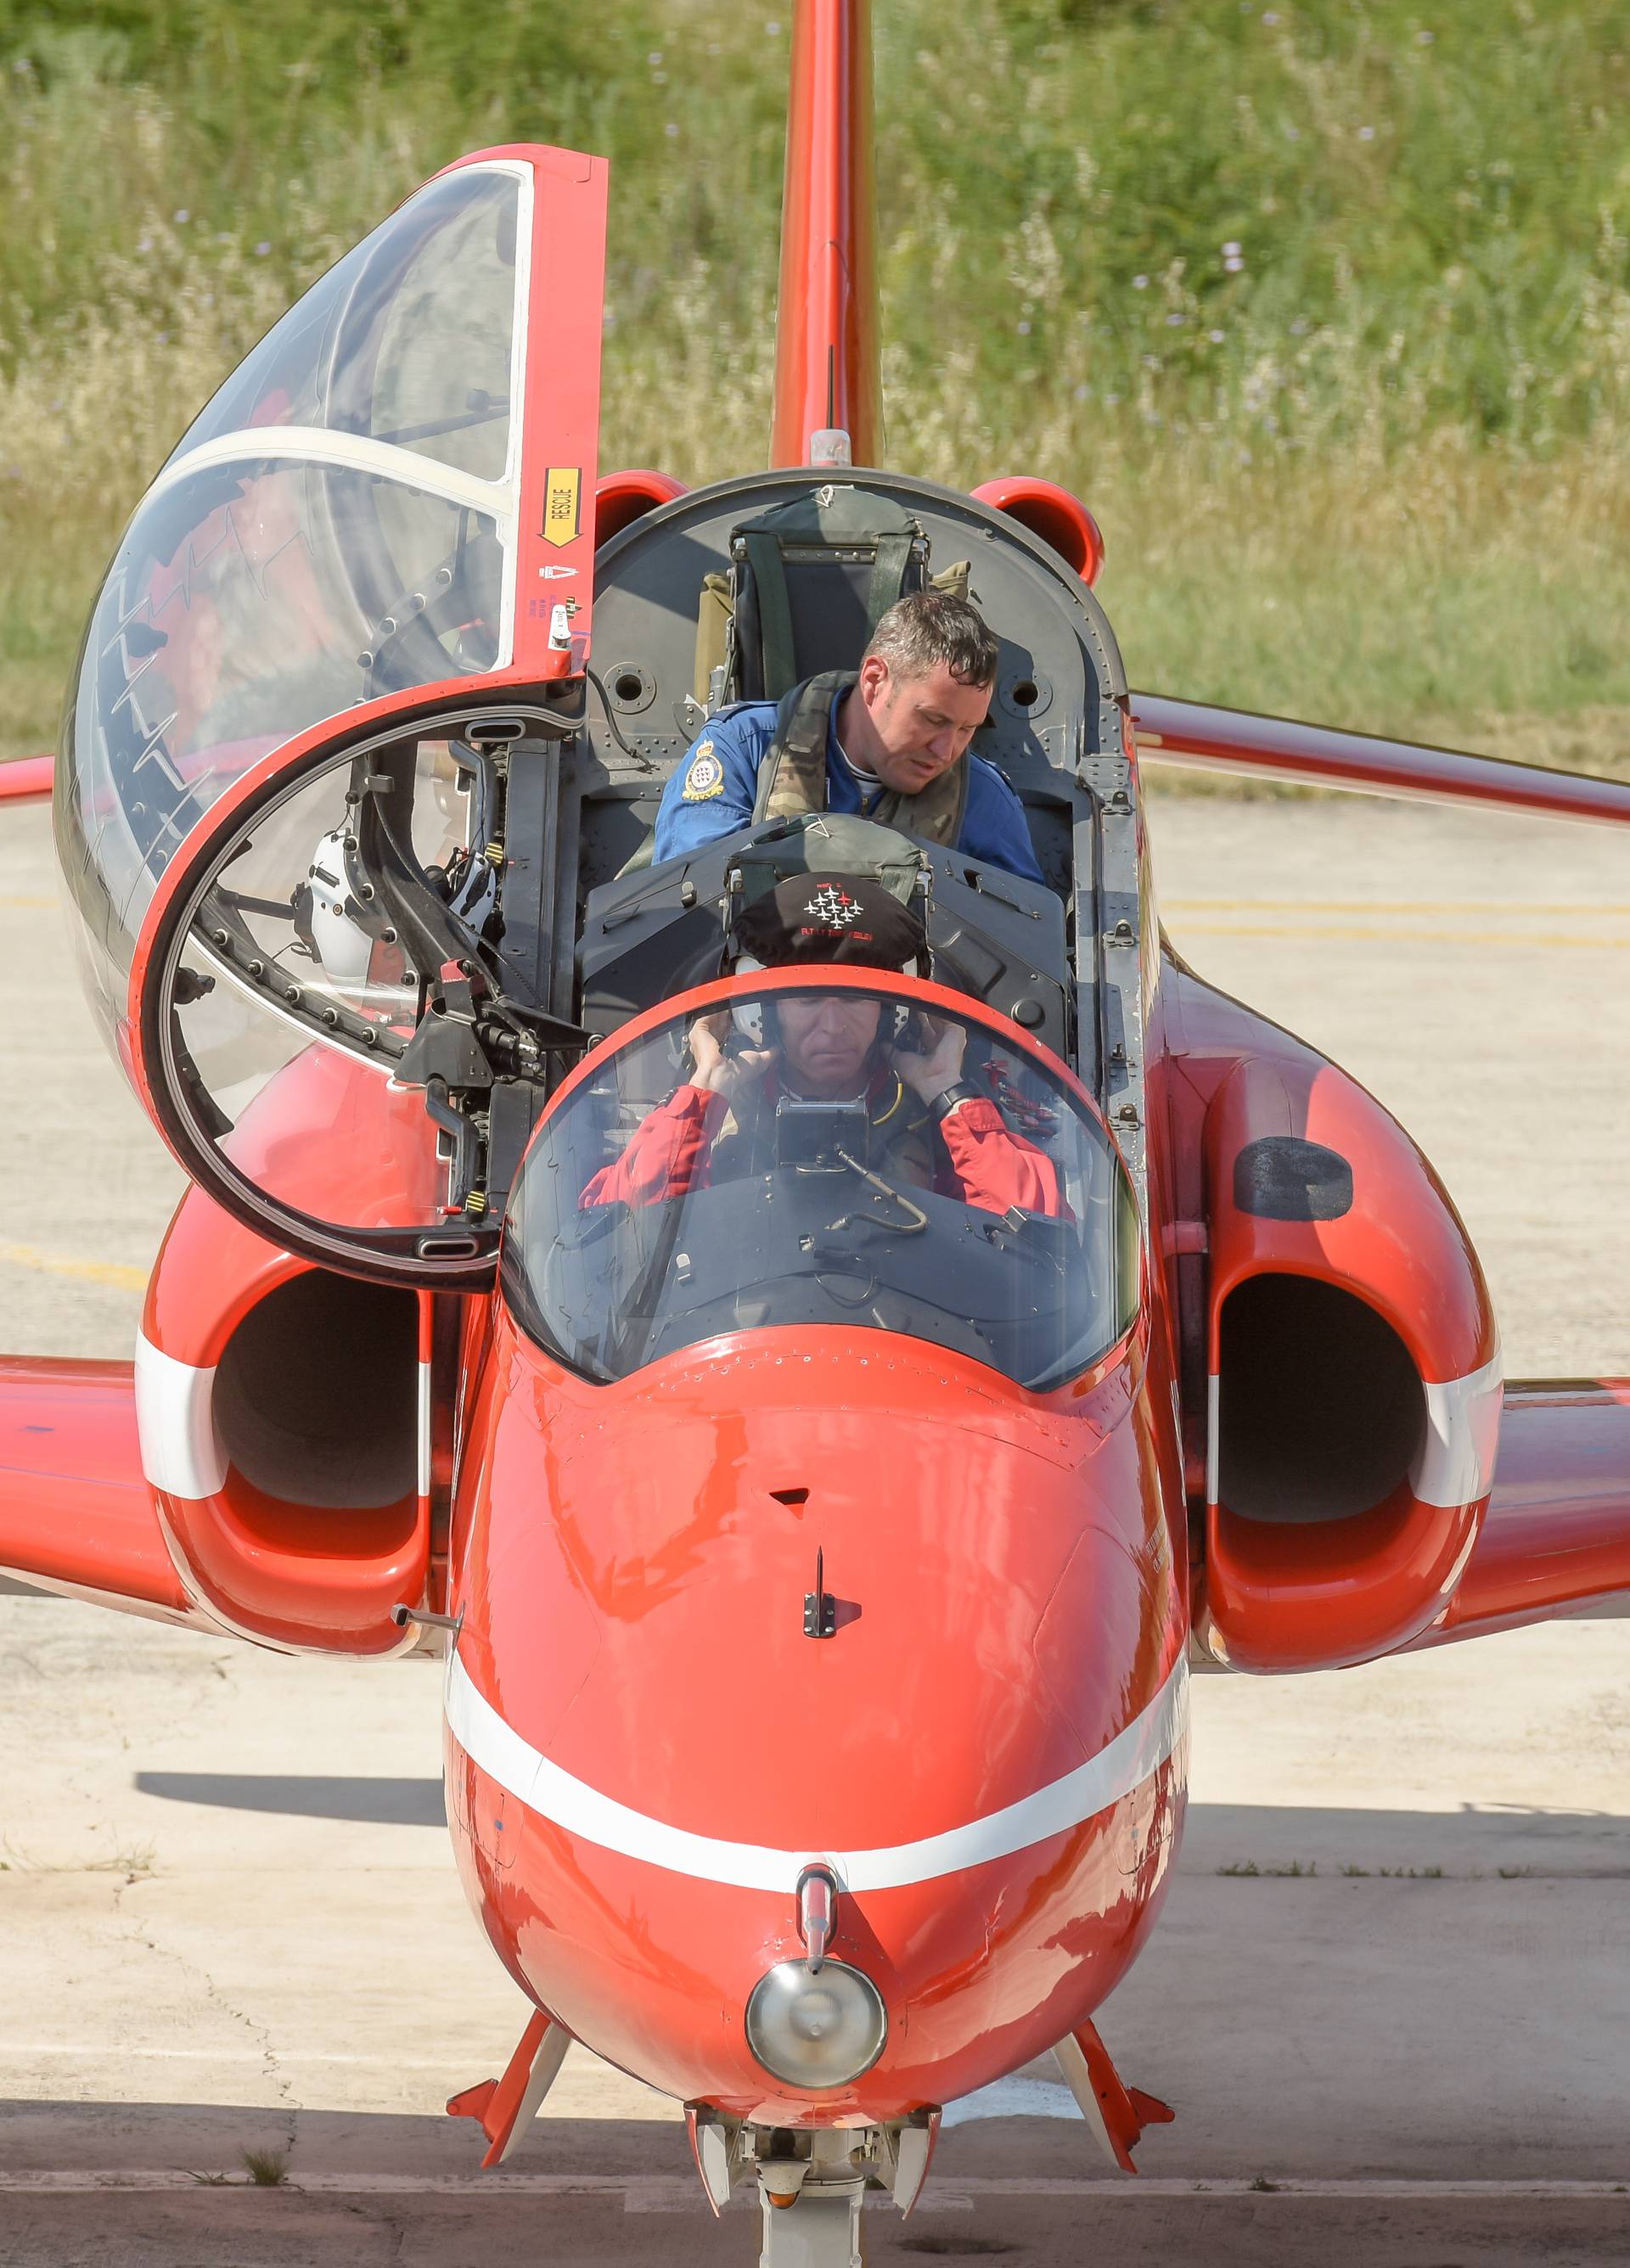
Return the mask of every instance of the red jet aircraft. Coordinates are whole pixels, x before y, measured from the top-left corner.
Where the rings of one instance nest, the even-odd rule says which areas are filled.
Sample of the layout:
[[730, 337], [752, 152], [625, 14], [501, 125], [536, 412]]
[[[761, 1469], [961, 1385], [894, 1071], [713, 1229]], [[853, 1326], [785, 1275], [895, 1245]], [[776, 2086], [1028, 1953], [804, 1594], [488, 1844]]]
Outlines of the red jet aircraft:
[[[607, 168], [598, 158], [529, 145], [482, 151], [437, 175], [298, 302], [188, 430], [129, 523], [90, 620], [54, 773], [56, 838], [92, 1004], [143, 1105], [192, 1179], [156, 1262], [134, 1364], [4, 1360], [0, 1565], [45, 1588], [291, 1653], [445, 1659], [446, 1810], [470, 1904], [535, 2013], [505, 2074], [454, 2099], [502, 2160], [523, 2135], [573, 2038], [682, 2104], [707, 2198], [757, 2183], [767, 2263], [852, 2263], [867, 2183], [915, 2201], [946, 2104], [1054, 2050], [1098, 2146], [1119, 2167], [1163, 2105], [1121, 2082], [1092, 2021], [1154, 1926], [1183, 1827], [1190, 1669], [1318, 1670], [1595, 1609], [1630, 1589], [1630, 1381], [1505, 1384], [1486, 1282], [1451, 1201], [1405, 1130], [1335, 1064], [1191, 973], [1160, 932], [1139, 782], [1140, 748], [1249, 772], [1624, 823], [1625, 786], [1131, 693], [1094, 585], [1103, 546], [1088, 510], [1044, 478], [992, 478], [967, 496], [872, 468], [879, 421], [865, 0], [804, 0], [795, 13], [771, 469], [704, 487], [596, 468]], [[656, 866], [644, 847], [664, 782], [719, 706], [853, 665], [882, 604], [929, 581], [972, 594], [1002, 646], [982, 749], [1022, 799], [1044, 887], [896, 828], [785, 814]], [[696, 1071], [698, 1027], [788, 1062], [800, 1007], [858, 1033], [877, 1079], [933, 1033], [1029, 1172], [1027, 1208], [952, 1170], [932, 1121], [895, 1143], [859, 1101], [739, 1106], [700, 1169], [636, 1188], [629, 1145]], [[735, 915], [786, 875], [837, 865], [908, 901], [928, 938], [915, 971], [733, 968]], [[0, 794], [48, 792], [47, 760], [11, 770]]]

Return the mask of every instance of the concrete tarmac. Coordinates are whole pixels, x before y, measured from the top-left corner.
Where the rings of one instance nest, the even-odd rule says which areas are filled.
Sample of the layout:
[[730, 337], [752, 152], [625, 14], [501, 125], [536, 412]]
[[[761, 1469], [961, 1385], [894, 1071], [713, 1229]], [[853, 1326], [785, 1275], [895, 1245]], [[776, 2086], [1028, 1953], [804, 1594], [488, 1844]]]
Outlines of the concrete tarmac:
[[[526, 2013], [465, 1909], [442, 1830], [434, 1670], [296, 1661], [17, 1593], [0, 1607], [0, 2262], [135, 2268], [284, 2268], [284, 2264], [744, 2263], [756, 2256], [750, 2211], [708, 2219], [675, 2107], [579, 2051], [509, 2170], [482, 2178], [476, 2131], [440, 2115], [446, 2095], [502, 2067]], [[1126, 2077], [1174, 2103], [1177, 2122], [1145, 2138], [1138, 2183], [1100, 2178], [1073, 2105], [1047, 2063], [952, 2110], [926, 2201], [911, 2221], [867, 2212], [867, 2257], [1001, 2257], [1027, 2263], [1408, 2264], [1604, 2263], [1630, 2257], [1630, 1619], [1527, 1631], [1325, 1678], [1197, 1681], [1190, 1831], [1162, 1928], [1100, 2025]], [[1630, 849], [1609, 833], [1350, 801], [1252, 803], [1155, 796], [1152, 831], [1167, 927], [1193, 966], [1334, 1054], [1412, 1127], [1455, 1194], [1489, 1269], [1511, 1375], [1630, 1373], [1630, 1175], [1620, 1130], [1630, 1035]], [[16, 1201], [0, 1256], [0, 1344], [18, 1351], [126, 1355], [178, 1176], [100, 1049], [68, 970], [42, 815], [24, 810], [0, 825], [0, 921], [11, 1076], [0, 1152]]]

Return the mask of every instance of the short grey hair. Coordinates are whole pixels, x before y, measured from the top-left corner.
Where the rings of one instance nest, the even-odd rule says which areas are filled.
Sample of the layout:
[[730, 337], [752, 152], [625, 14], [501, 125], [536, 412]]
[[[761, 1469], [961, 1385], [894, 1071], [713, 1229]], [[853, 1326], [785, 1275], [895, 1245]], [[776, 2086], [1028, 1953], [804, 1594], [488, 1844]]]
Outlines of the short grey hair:
[[999, 652], [998, 641], [976, 609], [966, 600], [940, 591], [928, 589], [905, 595], [880, 617], [862, 659], [876, 656], [885, 660], [892, 671], [906, 678], [919, 678], [941, 664], [962, 683], [981, 688], [994, 684]]

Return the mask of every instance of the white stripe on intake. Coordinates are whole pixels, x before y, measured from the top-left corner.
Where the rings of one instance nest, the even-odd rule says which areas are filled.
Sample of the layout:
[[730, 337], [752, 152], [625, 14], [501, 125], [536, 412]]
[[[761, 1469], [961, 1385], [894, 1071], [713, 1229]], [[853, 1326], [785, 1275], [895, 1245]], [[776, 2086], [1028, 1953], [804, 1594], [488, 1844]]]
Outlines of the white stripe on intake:
[[215, 1427], [212, 1405], [216, 1370], [183, 1363], [162, 1352], [138, 1331], [134, 1369], [136, 1405], [143, 1469], [150, 1485], [178, 1498], [196, 1501], [218, 1493], [226, 1477], [227, 1460]]
[[1427, 1410], [1427, 1436], [1409, 1476], [1413, 1493], [1421, 1502], [1447, 1508], [1474, 1503], [1488, 1494], [1492, 1484], [1498, 1446], [1503, 1389], [1502, 1358], [1498, 1349], [1492, 1359], [1477, 1372], [1441, 1383], [1422, 1382]]
[[911, 1843], [852, 1852], [778, 1849], [697, 1835], [619, 1804], [554, 1764], [525, 1742], [480, 1695], [456, 1653], [449, 1661], [446, 1706], [449, 1727], [468, 1755], [495, 1780], [540, 1815], [601, 1847], [697, 1879], [742, 1888], [790, 1893], [803, 1867], [815, 1858], [832, 1867], [842, 1887], [855, 1892], [881, 1890], [925, 1881], [1019, 1852], [1088, 1820], [1137, 1788], [1170, 1756], [1187, 1728], [1188, 1667], [1181, 1655], [1156, 1697], [1134, 1721], [1087, 1764], [1018, 1802], [954, 1830]]
[[1216, 1506], [1220, 1500], [1220, 1374], [1209, 1373], [1207, 1384], [1207, 1428], [1206, 1501], [1209, 1506]]

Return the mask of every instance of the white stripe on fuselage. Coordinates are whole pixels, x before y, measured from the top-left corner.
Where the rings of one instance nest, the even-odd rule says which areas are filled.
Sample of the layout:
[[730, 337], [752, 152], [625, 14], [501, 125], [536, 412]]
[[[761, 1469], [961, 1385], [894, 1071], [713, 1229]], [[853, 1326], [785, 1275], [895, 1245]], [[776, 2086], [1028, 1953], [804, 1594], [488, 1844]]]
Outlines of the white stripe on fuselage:
[[843, 1887], [855, 1892], [882, 1890], [922, 1882], [1010, 1855], [1081, 1824], [1134, 1791], [1169, 1758], [1187, 1728], [1189, 1672], [1181, 1654], [1154, 1699], [1126, 1728], [1086, 1764], [1022, 1800], [960, 1827], [911, 1843], [854, 1852], [780, 1849], [697, 1835], [618, 1803], [549, 1761], [510, 1727], [477, 1690], [455, 1653], [448, 1667], [446, 1702], [448, 1727], [463, 1749], [483, 1771], [539, 1815], [599, 1846], [700, 1880], [745, 1889], [791, 1892], [802, 1868], [815, 1859], [830, 1867]]

